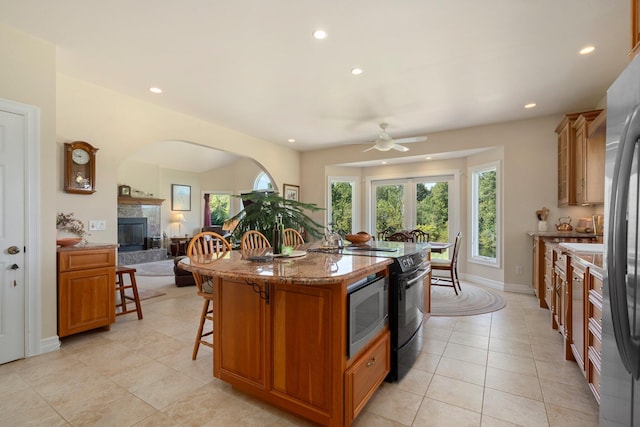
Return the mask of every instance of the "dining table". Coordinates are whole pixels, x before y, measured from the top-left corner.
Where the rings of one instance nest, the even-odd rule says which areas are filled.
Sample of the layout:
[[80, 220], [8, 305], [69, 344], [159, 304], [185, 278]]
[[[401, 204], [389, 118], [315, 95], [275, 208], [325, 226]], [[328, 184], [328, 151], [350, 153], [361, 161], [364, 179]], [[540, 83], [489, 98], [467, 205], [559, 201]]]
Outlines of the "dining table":
[[449, 248], [453, 246], [453, 242], [428, 242], [428, 243], [431, 248], [431, 252], [434, 253], [442, 253], [448, 249]]

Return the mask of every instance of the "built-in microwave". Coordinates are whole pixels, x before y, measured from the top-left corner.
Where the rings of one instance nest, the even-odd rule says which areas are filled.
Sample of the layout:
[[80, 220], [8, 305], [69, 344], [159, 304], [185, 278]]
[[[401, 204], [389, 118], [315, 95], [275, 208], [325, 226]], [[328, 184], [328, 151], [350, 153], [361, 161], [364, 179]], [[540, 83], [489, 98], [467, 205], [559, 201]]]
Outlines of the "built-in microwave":
[[350, 357], [354, 355], [385, 327], [388, 321], [388, 286], [387, 277], [372, 275], [347, 286], [348, 310], [348, 335], [347, 356]]

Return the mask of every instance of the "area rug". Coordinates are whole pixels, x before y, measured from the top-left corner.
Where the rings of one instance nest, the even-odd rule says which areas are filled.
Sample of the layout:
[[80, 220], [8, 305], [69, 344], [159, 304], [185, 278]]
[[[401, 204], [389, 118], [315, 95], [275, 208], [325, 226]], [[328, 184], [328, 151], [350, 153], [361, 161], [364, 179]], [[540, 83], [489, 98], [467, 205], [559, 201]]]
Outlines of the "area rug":
[[174, 274], [173, 270], [174, 264], [173, 258], [167, 260], [157, 261], [145, 263], [127, 265], [130, 267], [136, 268], [136, 276], [173, 276]]
[[[166, 293], [160, 291], [150, 290], [138, 288], [138, 292], [139, 298], [142, 301], [161, 296], [166, 295]], [[132, 290], [128, 289], [126, 290], [125, 291], [125, 295], [129, 297], [133, 298], [133, 294]]]
[[456, 295], [452, 287], [444, 286], [431, 286], [431, 316], [445, 316], [450, 317], [483, 314], [493, 312], [501, 309], [506, 306], [506, 302], [503, 297], [494, 291], [467, 283], [463, 282], [461, 285], [463, 291]]

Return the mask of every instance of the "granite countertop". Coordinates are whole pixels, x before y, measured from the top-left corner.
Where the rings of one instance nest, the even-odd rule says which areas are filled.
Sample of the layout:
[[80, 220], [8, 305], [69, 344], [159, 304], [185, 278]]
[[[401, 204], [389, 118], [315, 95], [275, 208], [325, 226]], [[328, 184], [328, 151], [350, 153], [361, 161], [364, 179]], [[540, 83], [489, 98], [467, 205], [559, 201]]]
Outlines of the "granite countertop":
[[250, 261], [244, 258], [241, 251], [232, 251], [225, 254], [223, 258], [206, 260], [202, 263], [185, 258], [180, 261], [181, 265], [185, 270], [197, 272], [206, 275], [213, 275], [234, 280], [267, 280], [271, 282], [307, 285], [321, 285], [363, 276], [377, 272], [383, 267], [392, 264], [393, 260], [389, 258], [379, 257], [354, 256], [330, 253], [307, 252], [302, 256], [273, 258], [267, 261]]
[[573, 230], [571, 231], [548, 231], [544, 232], [536, 231], [531, 231], [527, 232], [528, 235], [534, 237], [539, 237], [562, 238], [595, 238], [603, 235], [597, 235], [590, 233], [578, 232]]
[[88, 243], [84, 244], [79, 244], [71, 246], [57, 246], [57, 252], [79, 251], [91, 249], [107, 249], [118, 248], [120, 244], [114, 243]]
[[603, 245], [595, 243], [593, 244], [567, 243], [560, 243], [559, 246], [562, 247], [571, 253], [572, 258], [576, 258], [584, 266], [597, 271], [602, 275], [603, 267]]

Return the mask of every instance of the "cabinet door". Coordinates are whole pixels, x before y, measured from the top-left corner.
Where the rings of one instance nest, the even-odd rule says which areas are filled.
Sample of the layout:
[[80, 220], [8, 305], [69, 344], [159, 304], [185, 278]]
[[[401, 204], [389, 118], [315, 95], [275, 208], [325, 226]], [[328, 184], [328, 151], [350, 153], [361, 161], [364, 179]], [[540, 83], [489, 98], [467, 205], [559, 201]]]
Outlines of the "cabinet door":
[[58, 335], [61, 337], [109, 325], [115, 321], [115, 267], [105, 267], [104, 268], [81, 270], [60, 273], [58, 287]]
[[332, 377], [331, 372], [336, 372], [335, 355], [340, 354], [343, 348], [340, 344], [340, 338], [333, 340], [332, 320], [337, 314], [332, 306], [330, 289], [314, 287], [274, 285], [272, 318], [273, 324], [273, 390], [284, 395], [302, 402], [328, 414], [332, 405], [331, 401], [333, 386], [337, 378]]
[[575, 166], [574, 171], [575, 200], [576, 204], [583, 204], [586, 199], [585, 189], [586, 165], [585, 156], [586, 152], [587, 126], [587, 122], [584, 116], [580, 116], [573, 125], [575, 130], [575, 142], [574, 157], [573, 161]]
[[572, 169], [571, 160], [572, 154], [571, 147], [573, 136], [573, 130], [568, 120], [562, 127], [558, 134], [558, 180], [557, 184], [558, 202], [558, 206], [564, 206], [575, 203], [574, 198], [573, 200], [574, 195], [570, 193], [569, 189], [573, 186], [573, 178], [570, 173], [571, 167]]
[[266, 298], [268, 298], [268, 285], [263, 283], [248, 284], [244, 282], [221, 279], [216, 279], [214, 294], [216, 306], [214, 312], [216, 327], [214, 348], [216, 363], [217, 376], [224, 380], [232, 379], [246, 382], [252, 386], [264, 389], [266, 385], [266, 355], [268, 350], [267, 345]]

